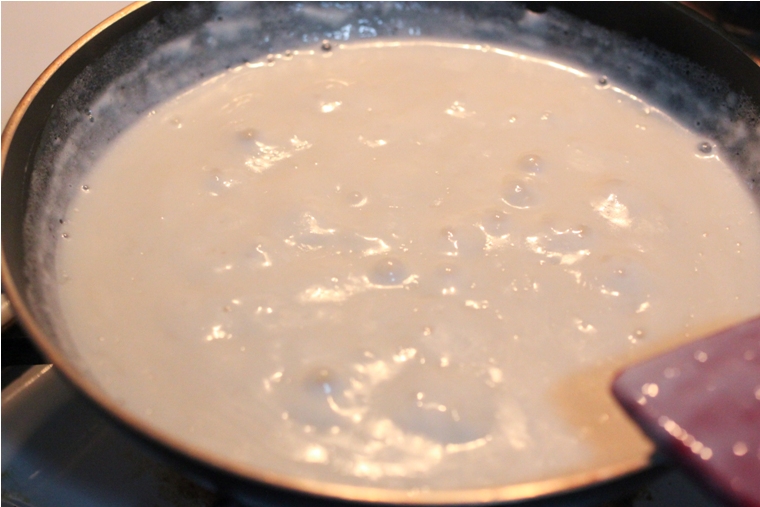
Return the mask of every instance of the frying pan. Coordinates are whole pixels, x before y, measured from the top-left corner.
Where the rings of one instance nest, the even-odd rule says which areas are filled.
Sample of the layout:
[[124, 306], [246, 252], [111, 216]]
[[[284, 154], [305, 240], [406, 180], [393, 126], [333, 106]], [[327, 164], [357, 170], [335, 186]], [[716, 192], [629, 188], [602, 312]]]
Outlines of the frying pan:
[[[619, 480], [648, 474], [654, 459], [647, 453], [602, 468], [539, 481], [478, 489], [443, 491], [406, 491], [315, 482], [251, 467], [194, 448], [192, 444], [161, 431], [123, 409], [92, 382], [60, 324], [52, 270], [55, 239], [60, 235], [60, 217], [71, 197], [70, 189], [112, 138], [159, 102], [229, 66], [327, 38], [350, 41], [363, 36], [466, 38], [548, 52], [625, 83], [630, 91], [644, 96], [701, 134], [716, 141], [725, 157], [730, 158], [756, 198], [760, 195], [760, 169], [756, 112], [760, 107], [760, 68], [706, 22], [682, 7], [666, 4], [530, 4], [441, 4], [312, 6], [296, 4], [256, 4], [239, 6], [234, 13], [212, 4], [155, 4], [133, 4], [94, 29], [67, 50], [39, 79], [22, 100], [3, 133], [2, 213], [3, 283], [22, 325], [38, 346], [66, 377], [109, 415], [156, 449], [205, 479], [231, 490], [253, 490], [266, 497], [289, 498], [302, 493], [340, 499], [389, 503], [468, 503], [539, 500], [560, 494], [570, 499], [576, 490], [593, 486], [596, 491], [618, 488]], [[252, 29], [241, 29], [228, 38], [208, 36], [211, 26], [253, 18]], [[190, 53], [175, 51], [177, 40], [190, 44]], [[114, 92], [111, 102], [98, 101], [105, 89]], [[89, 128], [97, 105], [98, 129]], [[345, 30], [345, 26], [368, 27], [364, 30]]]

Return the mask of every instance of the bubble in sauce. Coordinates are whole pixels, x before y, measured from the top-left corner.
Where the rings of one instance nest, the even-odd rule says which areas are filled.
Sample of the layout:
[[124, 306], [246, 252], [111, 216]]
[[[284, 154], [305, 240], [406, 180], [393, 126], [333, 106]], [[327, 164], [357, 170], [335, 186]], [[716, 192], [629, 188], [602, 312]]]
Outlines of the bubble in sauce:
[[409, 276], [406, 267], [398, 258], [388, 257], [379, 260], [374, 266], [369, 276], [370, 281], [377, 285], [399, 285]]
[[509, 214], [502, 211], [491, 211], [485, 215], [480, 224], [482, 228], [482, 231], [492, 236], [496, 236], [500, 237], [510, 233], [512, 222]]
[[439, 232], [438, 238], [436, 240], [436, 250], [444, 255], [451, 256], [458, 256], [458, 245], [455, 237], [454, 236], [453, 228], [449, 227], [443, 227]]
[[472, 254], [483, 250], [484, 246], [484, 238], [482, 233], [475, 224], [471, 225], [465, 224], [457, 227], [449, 226], [443, 227], [440, 232], [440, 249], [444, 251], [445, 255], [452, 256], [456, 256], [464, 254]]
[[598, 79], [597, 84], [597, 88], [601, 89], [609, 87], [609, 81], [607, 77], [608, 76], [602, 76]]
[[432, 363], [408, 362], [400, 374], [377, 388], [372, 399], [373, 409], [388, 418], [405, 431], [448, 444], [474, 443], [488, 435], [495, 419], [494, 396], [491, 389], [473, 372], [461, 367], [441, 367]]
[[545, 164], [542, 158], [537, 155], [533, 154], [529, 154], [520, 158], [517, 162], [517, 166], [522, 170], [530, 174], [534, 175], [544, 170]]
[[309, 392], [314, 393], [322, 393], [326, 395], [330, 395], [338, 391], [340, 382], [336, 374], [330, 368], [322, 367], [324, 368], [319, 368], [307, 374], [303, 380], [303, 388]]
[[238, 132], [238, 135], [241, 140], [246, 141], [254, 140], [258, 137], [258, 133], [255, 129], [251, 128], [247, 128], [249, 129], [245, 129]]
[[84, 192], [89, 192], [90, 188], [89, 186], [85, 184], [86, 185], [82, 185], [82, 187], [81, 187]]
[[350, 193], [345, 197], [350, 207], [354, 207], [356, 208], [364, 206], [367, 202], [367, 197], [357, 191], [355, 191]]
[[321, 45], [321, 49], [324, 51], [330, 51], [332, 48], [331, 42], [328, 40], [326, 39], [322, 41]]
[[712, 146], [710, 143], [706, 142], [702, 142], [698, 147], [699, 151], [704, 154], [710, 154], [712, 151]]
[[[470, 278], [464, 267], [454, 262], [443, 262], [443, 263], [427, 266], [426, 265], [419, 279], [420, 291], [427, 297], [437, 298], [442, 296], [445, 297], [462, 295], [463, 292], [466, 292], [471, 282]], [[430, 326], [430, 332], [432, 332], [432, 326]]]
[[637, 257], [621, 254], [606, 254], [601, 257], [598, 267], [590, 272], [595, 287], [598, 292], [606, 297], [609, 302], [629, 312], [640, 314], [648, 311], [651, 305], [650, 300], [650, 294], [657, 294], [656, 278], [651, 270]]
[[275, 384], [276, 393], [281, 396], [289, 417], [313, 428], [322, 431], [343, 423], [344, 418], [335, 408], [345, 402], [344, 392], [347, 386], [346, 382], [337, 371], [327, 366], [318, 366], [294, 377], [284, 377], [282, 382]]
[[591, 228], [584, 224], [568, 223], [560, 218], [552, 217], [548, 220], [548, 232], [546, 236], [552, 251], [564, 253], [578, 252], [585, 251], [591, 245], [593, 237], [593, 232]]
[[216, 196], [234, 186], [237, 182], [223, 173], [223, 171], [217, 168], [213, 168], [209, 170], [205, 169], [210, 173], [205, 180], [205, 190], [212, 196]]
[[439, 266], [435, 271], [434, 278], [441, 295], [448, 296], [456, 294], [461, 291], [459, 288], [462, 284], [462, 276], [459, 268], [453, 264], [448, 263]]
[[534, 192], [527, 186], [526, 182], [513, 180], [506, 182], [501, 195], [503, 202], [515, 208], [522, 209], [526, 209], [534, 206], [537, 202], [537, 198]]

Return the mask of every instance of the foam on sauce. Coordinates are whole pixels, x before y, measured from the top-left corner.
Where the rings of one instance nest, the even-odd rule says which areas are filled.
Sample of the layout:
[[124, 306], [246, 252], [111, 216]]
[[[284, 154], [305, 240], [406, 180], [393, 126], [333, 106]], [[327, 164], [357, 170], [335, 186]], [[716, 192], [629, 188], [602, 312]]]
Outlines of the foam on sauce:
[[607, 391], [613, 371], [621, 365], [760, 312], [760, 217], [747, 191], [711, 147], [659, 111], [600, 77], [557, 62], [494, 47], [420, 40], [343, 45], [330, 51], [304, 50], [232, 69], [165, 103], [123, 134], [82, 183], [82, 192], [70, 206], [57, 255], [61, 302], [71, 334], [95, 381], [139, 417], [205, 451], [266, 470], [341, 483], [406, 488], [424, 485], [436, 490], [512, 484], [618, 464], [646, 452], [650, 447], [616, 407]]

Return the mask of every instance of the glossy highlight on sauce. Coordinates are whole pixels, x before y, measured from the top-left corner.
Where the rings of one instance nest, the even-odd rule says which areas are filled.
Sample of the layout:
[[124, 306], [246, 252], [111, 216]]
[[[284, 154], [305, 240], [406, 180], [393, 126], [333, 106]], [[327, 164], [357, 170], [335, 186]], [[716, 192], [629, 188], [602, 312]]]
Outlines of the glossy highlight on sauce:
[[607, 393], [613, 370], [621, 365], [760, 311], [760, 219], [752, 199], [717, 153], [667, 116], [604, 78], [552, 60], [485, 45], [419, 40], [412, 42], [377, 41], [294, 51], [232, 69], [161, 105], [121, 136], [85, 180], [67, 215], [57, 257], [62, 305], [69, 329], [96, 382], [134, 414], [206, 451], [269, 471], [338, 483], [402, 489], [421, 485], [438, 490], [501, 486], [615, 465], [639, 454], [650, 445], [625, 418]]

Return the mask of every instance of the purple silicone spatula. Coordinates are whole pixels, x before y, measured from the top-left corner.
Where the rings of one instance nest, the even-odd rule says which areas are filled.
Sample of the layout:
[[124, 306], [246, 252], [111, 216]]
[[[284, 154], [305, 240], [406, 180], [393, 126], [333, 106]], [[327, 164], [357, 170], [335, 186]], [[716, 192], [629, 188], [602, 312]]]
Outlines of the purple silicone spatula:
[[659, 448], [730, 504], [745, 507], [760, 507], [760, 316], [644, 362], [623, 370], [613, 382], [613, 393], [628, 413], [655, 442]]

